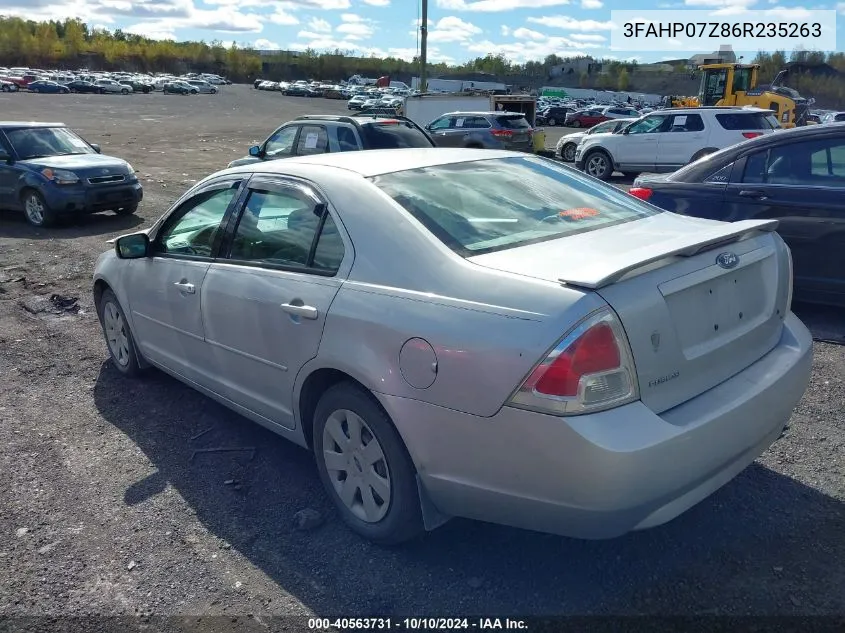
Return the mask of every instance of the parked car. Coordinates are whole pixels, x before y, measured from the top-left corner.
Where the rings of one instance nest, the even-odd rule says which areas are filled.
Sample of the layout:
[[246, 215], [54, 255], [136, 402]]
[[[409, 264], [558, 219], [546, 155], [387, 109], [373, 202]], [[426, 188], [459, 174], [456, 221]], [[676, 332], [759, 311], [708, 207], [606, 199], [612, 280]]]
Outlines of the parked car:
[[173, 81], [164, 84], [162, 88], [163, 94], [198, 94], [198, 89], [182, 81]]
[[124, 160], [101, 154], [99, 146], [88, 142], [61, 123], [0, 122], [0, 207], [24, 212], [26, 218], [32, 225], [40, 227], [48, 226], [60, 218], [107, 210], [123, 215], [134, 214], [143, 196], [142, 188], [131, 165]]
[[616, 171], [632, 176], [642, 172], [670, 172], [711, 153], [750, 138], [773, 133], [780, 128], [776, 116], [769, 110], [744, 107], [667, 108], [648, 115], [625, 127], [620, 134], [595, 134], [584, 137], [576, 150], [575, 163], [576, 167], [599, 179], [606, 180]]
[[368, 100], [366, 96], [361, 94], [358, 94], [349, 99], [347, 103], [347, 108], [350, 110], [362, 110], [364, 103]]
[[310, 97], [317, 97], [318, 93], [310, 88], [308, 85], [295, 83], [289, 85], [282, 91], [285, 96]]
[[669, 175], [643, 175], [635, 180], [630, 193], [661, 208], [685, 215], [724, 221], [771, 218], [779, 222], [778, 231], [791, 250], [794, 259], [795, 295], [801, 300], [845, 306], [845, 122], [791, 129], [745, 142], [709, 156]]
[[195, 88], [198, 93], [207, 94], [216, 94], [218, 90], [217, 86], [211, 84], [206, 81], [202, 80], [189, 80], [184, 82]]
[[578, 537], [607, 538], [666, 523], [717, 490], [748, 466], [779, 437], [810, 381], [812, 336], [790, 309], [790, 256], [772, 221], [714, 222], [667, 213], [551, 160], [518, 153], [465, 149], [410, 149], [319, 155], [223, 170], [196, 184], [148, 230], [121, 237], [95, 264], [93, 294], [113, 367], [128, 377], [147, 366], [158, 368], [314, 453], [319, 475], [342, 520], [360, 536], [381, 543], [403, 542], [456, 516]]
[[13, 82], [0, 79], [0, 92], [18, 92], [20, 89], [17, 84]]
[[567, 114], [564, 123], [565, 126], [580, 128], [584, 127], [588, 128], [608, 120], [610, 117], [605, 116], [603, 108], [591, 108], [573, 112]]
[[134, 79], [125, 79], [119, 81], [120, 84], [128, 86], [135, 92], [139, 92], [145, 94], [149, 94], [154, 90], [154, 86], [147, 82]]
[[845, 112], [831, 112], [826, 115], [822, 118], [822, 122], [826, 124], [845, 121]]
[[503, 149], [530, 152], [534, 151], [531, 125], [522, 113], [497, 112], [455, 112], [444, 114], [428, 124], [426, 128], [438, 146], [495, 149]]
[[552, 126], [563, 125], [567, 115], [574, 111], [572, 108], [560, 106], [552, 106], [537, 113], [535, 120], [535, 125], [547, 125]]
[[617, 107], [609, 107], [604, 109], [603, 114], [606, 117], [611, 119], [620, 118], [638, 118], [642, 115], [637, 109], [630, 107], [615, 106]]
[[253, 83], [253, 87], [254, 89], [258, 89], [260, 84], [266, 81], [260, 78], [256, 78]]
[[70, 92], [68, 88], [54, 81], [44, 80], [37, 80], [28, 84], [27, 88], [31, 92], [35, 93], [56, 94], [66, 94]]
[[324, 153], [380, 149], [434, 147], [435, 143], [425, 131], [409, 119], [396, 116], [371, 115], [361, 116], [305, 115], [278, 127], [263, 144], [249, 148], [249, 156], [230, 162], [229, 167], [296, 156]]
[[90, 81], [80, 80], [74, 80], [66, 84], [66, 87], [73, 93], [103, 93], [103, 88]]
[[103, 93], [109, 93], [126, 95], [133, 92], [133, 87], [123, 84], [111, 79], [97, 79], [94, 83], [101, 88]]
[[582, 132], [577, 132], [561, 137], [556, 146], [555, 153], [555, 157], [566, 162], [573, 162], [575, 158], [576, 149], [581, 140], [588, 135], [600, 133], [616, 133], [637, 119], [616, 118], [618, 119], [612, 119], [596, 125]]

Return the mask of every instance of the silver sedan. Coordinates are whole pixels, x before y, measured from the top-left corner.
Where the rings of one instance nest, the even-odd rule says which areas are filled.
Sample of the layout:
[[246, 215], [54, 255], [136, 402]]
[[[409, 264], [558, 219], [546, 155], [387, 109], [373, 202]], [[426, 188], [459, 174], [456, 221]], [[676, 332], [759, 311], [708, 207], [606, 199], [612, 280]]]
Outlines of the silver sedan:
[[314, 452], [322, 482], [346, 523], [364, 538], [383, 543], [403, 542], [458, 516], [584, 538], [606, 538], [668, 522], [730, 481], [776, 440], [809, 383], [812, 337], [791, 311], [791, 255], [770, 221], [716, 222], [667, 213], [554, 161], [503, 151], [434, 148], [327, 154], [247, 165], [218, 172], [195, 185], [149, 230], [121, 237], [96, 263], [93, 291], [114, 367], [131, 377], [152, 366], [166, 372], [256, 422]]

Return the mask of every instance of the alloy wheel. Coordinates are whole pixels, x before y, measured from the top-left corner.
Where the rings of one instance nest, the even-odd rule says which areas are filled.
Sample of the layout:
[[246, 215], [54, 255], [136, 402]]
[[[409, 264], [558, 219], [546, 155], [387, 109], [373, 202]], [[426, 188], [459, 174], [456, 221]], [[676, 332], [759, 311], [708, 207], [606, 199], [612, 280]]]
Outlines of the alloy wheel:
[[592, 155], [587, 162], [586, 169], [587, 173], [592, 176], [598, 178], [602, 177], [607, 169], [607, 159], [601, 154]]
[[31, 192], [26, 198], [24, 205], [26, 216], [33, 225], [40, 226], [44, 221], [45, 209], [44, 205], [38, 196]]
[[566, 162], [573, 162], [575, 158], [576, 148], [574, 144], [570, 143], [564, 147], [563, 153], [563, 157]]
[[354, 516], [366, 523], [375, 523], [384, 518], [390, 507], [392, 484], [391, 476], [382, 446], [366, 422], [358, 414], [346, 409], [340, 409], [333, 412], [326, 421], [324, 428], [322, 457], [333, 488], [341, 501]]

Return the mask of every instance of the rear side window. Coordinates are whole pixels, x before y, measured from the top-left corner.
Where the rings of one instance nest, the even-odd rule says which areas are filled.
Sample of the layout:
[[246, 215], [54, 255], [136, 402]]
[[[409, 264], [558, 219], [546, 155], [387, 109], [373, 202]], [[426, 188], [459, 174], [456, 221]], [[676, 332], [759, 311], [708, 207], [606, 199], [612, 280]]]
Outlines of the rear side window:
[[756, 130], [770, 130], [774, 128], [771, 122], [771, 116], [765, 113], [755, 112], [747, 112], [743, 113], [717, 114], [716, 118], [722, 128], [733, 131]]
[[526, 129], [530, 128], [530, 125], [525, 117], [521, 115], [497, 115], [495, 118], [500, 127], [506, 129]]
[[433, 147], [426, 135], [412, 124], [405, 121], [378, 121], [361, 126], [361, 132], [365, 146], [369, 149], [387, 149]]
[[839, 113], [834, 116], [833, 120], [839, 122], [845, 121], [845, 113]]

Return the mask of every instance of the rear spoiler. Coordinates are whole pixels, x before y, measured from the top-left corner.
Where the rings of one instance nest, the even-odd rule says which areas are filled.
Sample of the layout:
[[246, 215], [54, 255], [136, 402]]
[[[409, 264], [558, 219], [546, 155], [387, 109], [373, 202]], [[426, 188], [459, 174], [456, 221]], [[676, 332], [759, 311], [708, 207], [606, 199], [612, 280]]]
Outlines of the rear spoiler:
[[647, 246], [648, 254], [644, 255], [643, 250], [625, 251], [612, 254], [602, 260], [587, 263], [570, 277], [558, 279], [564, 284], [591, 289], [597, 289], [617, 282], [630, 273], [670, 257], [691, 257], [702, 252], [740, 241], [760, 232], [774, 232], [780, 223], [776, 220], [746, 220], [721, 225], [708, 230], [695, 231], [681, 237]]

